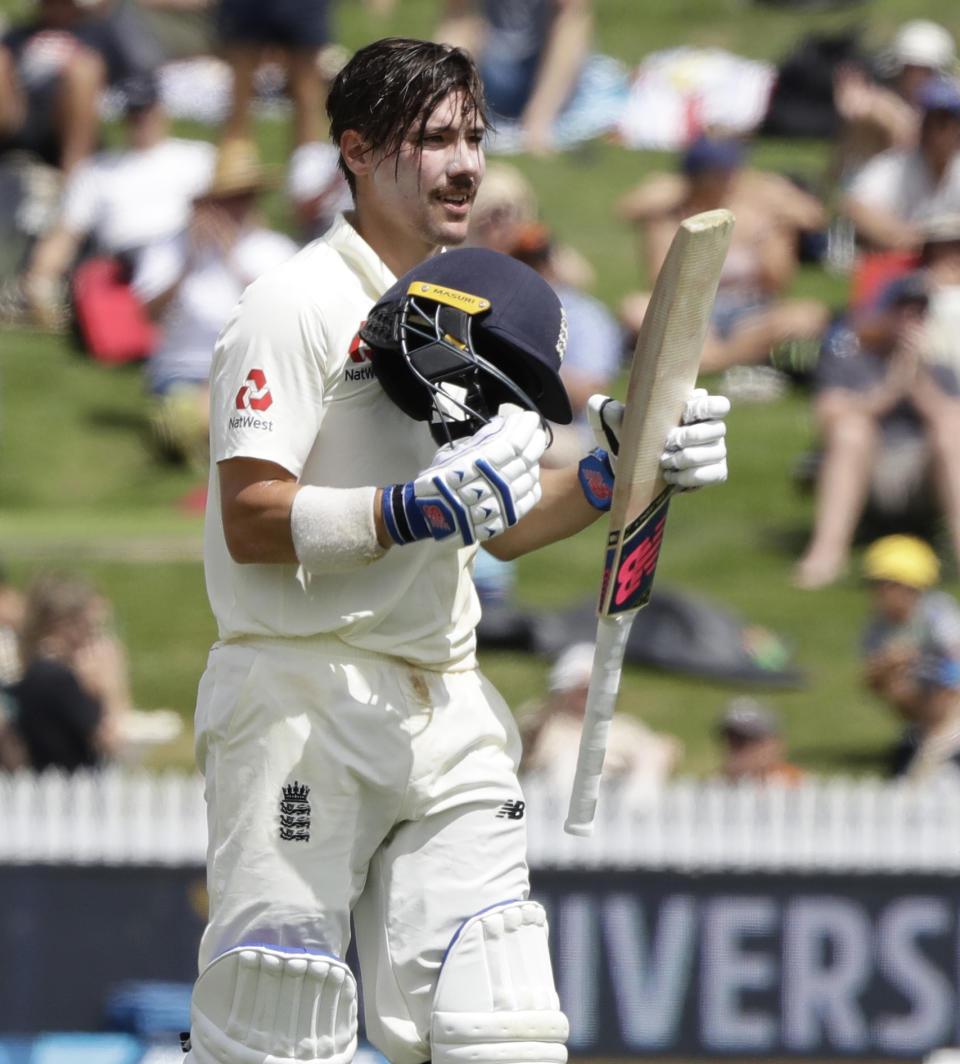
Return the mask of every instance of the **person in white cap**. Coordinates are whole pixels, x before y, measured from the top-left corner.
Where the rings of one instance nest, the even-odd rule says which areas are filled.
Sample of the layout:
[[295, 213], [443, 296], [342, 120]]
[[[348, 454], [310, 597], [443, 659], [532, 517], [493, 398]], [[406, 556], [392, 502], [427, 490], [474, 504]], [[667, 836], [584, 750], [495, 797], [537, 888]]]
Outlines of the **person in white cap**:
[[837, 73], [834, 84], [834, 102], [842, 123], [835, 169], [839, 177], [850, 177], [873, 156], [886, 149], [913, 149], [919, 137], [921, 110], [918, 103], [921, 92], [932, 78], [953, 76], [958, 71], [954, 38], [945, 27], [929, 19], [914, 19], [901, 25], [887, 47], [878, 57], [875, 65], [877, 78], [855, 65], [844, 66]]
[[[520, 768], [521, 776], [536, 778], [551, 784], [561, 792], [569, 788], [575, 769], [595, 650], [593, 643], [581, 642], [569, 646], [558, 655], [549, 672], [546, 699], [520, 722], [523, 752]], [[603, 772], [604, 786], [617, 786], [619, 795], [633, 802], [647, 801], [655, 796], [682, 758], [682, 744], [675, 737], [656, 732], [630, 712], [619, 712], [613, 717]]]

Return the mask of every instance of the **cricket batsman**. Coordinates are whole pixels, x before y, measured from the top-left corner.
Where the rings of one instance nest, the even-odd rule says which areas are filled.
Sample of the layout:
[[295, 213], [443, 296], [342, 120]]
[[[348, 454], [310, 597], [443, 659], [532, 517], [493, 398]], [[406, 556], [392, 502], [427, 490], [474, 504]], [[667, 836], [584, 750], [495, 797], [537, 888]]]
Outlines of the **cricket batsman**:
[[[578, 469], [539, 470], [551, 421], [567, 422], [571, 408], [558, 374], [567, 337], [563, 308], [550, 287], [527, 266], [491, 251], [462, 249], [468, 218], [484, 169], [485, 100], [475, 65], [464, 51], [421, 41], [388, 38], [361, 49], [336, 78], [328, 99], [330, 127], [356, 205], [322, 237], [249, 287], [217, 343], [211, 377], [211, 466], [204, 571], [219, 633], [197, 693], [196, 752], [208, 799], [210, 918], [202, 940], [186, 1048], [192, 1064], [347, 1064], [356, 1048], [358, 986], [344, 959], [354, 925], [368, 1039], [393, 1063], [563, 1064], [568, 1026], [554, 987], [544, 911], [529, 895], [523, 798], [516, 775], [520, 744], [511, 711], [476, 666], [474, 630], [480, 611], [470, 572], [478, 548], [511, 558], [579, 531], [600, 514], [605, 493]], [[699, 397], [687, 408], [693, 425], [678, 429], [662, 462], [675, 483], [696, 487], [726, 478], [722, 397]]]

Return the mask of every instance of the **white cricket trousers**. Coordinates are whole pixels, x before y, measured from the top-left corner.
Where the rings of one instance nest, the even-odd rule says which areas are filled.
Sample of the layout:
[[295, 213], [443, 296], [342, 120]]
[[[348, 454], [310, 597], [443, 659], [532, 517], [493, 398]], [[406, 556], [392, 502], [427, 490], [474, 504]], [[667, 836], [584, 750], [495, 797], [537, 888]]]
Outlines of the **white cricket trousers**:
[[200, 970], [226, 949], [253, 943], [347, 954], [352, 913], [360, 963], [367, 1038], [395, 1064], [416, 1064], [429, 1058], [428, 1034], [435, 982], [445, 950], [463, 920], [491, 905], [529, 896], [525, 823], [516, 770], [520, 746], [515, 720], [501, 697], [478, 670], [441, 673], [428, 671], [324, 637], [292, 640], [260, 639], [214, 646], [199, 688], [196, 723], [197, 762], [205, 777], [209, 835], [207, 870], [211, 912], [200, 950]]

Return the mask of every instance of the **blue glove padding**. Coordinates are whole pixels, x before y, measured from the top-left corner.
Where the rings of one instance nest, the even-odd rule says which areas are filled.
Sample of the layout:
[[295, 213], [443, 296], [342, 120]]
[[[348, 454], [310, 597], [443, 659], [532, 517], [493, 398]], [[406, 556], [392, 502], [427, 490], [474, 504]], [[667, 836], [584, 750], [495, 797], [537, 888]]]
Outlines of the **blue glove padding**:
[[585, 496], [593, 507], [602, 511], [610, 510], [615, 476], [610, 454], [602, 448], [596, 448], [580, 460], [578, 471], [579, 480]]

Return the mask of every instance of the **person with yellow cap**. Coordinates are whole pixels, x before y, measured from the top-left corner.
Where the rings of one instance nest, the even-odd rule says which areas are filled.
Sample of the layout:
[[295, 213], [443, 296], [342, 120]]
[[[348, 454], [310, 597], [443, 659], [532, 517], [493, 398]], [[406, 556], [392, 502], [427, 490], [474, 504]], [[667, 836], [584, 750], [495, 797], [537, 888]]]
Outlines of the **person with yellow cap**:
[[880, 698], [902, 713], [910, 713], [916, 709], [920, 691], [915, 665], [923, 655], [936, 654], [960, 662], [960, 605], [950, 594], [936, 587], [940, 579], [940, 564], [935, 552], [924, 540], [909, 535], [897, 534], [883, 537], [873, 542], [863, 554], [863, 573], [872, 595], [872, 615], [864, 630], [862, 648], [865, 683]]

